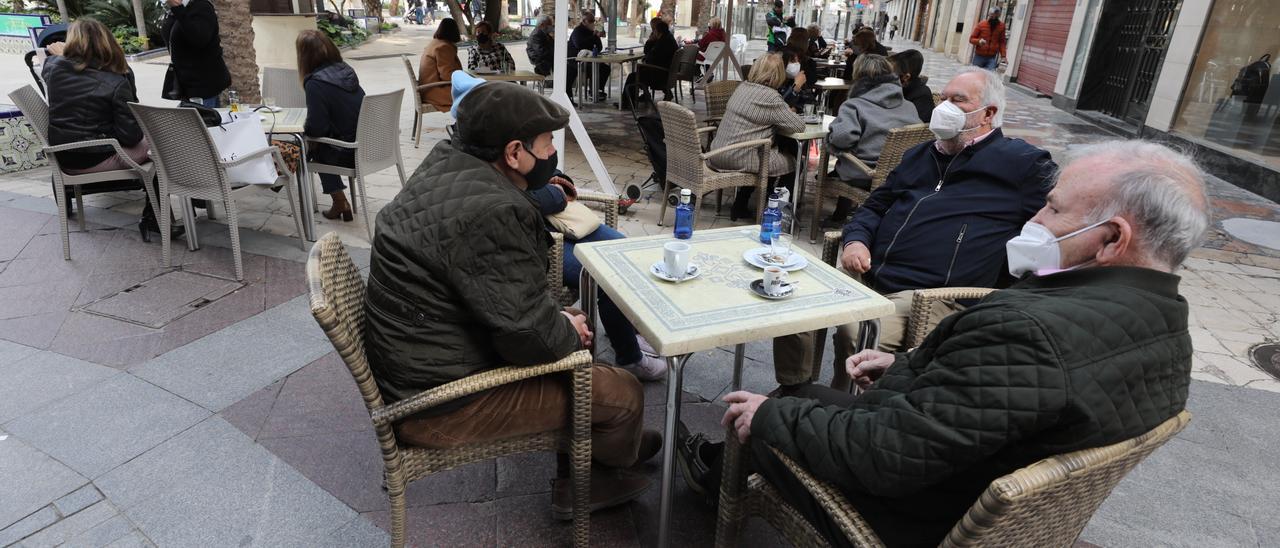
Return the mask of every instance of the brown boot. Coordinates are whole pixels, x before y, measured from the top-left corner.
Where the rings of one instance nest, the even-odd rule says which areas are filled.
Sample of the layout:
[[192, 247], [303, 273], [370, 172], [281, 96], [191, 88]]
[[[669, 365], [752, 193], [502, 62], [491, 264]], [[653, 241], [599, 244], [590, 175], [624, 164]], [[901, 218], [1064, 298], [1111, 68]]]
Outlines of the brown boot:
[[328, 210], [321, 213], [327, 219], [333, 220], [341, 217], [344, 222], [351, 222], [353, 219], [353, 211], [343, 191], [340, 190], [331, 194], [333, 206]]
[[[651, 483], [647, 478], [618, 469], [604, 468], [594, 464], [591, 469], [591, 476], [589, 510], [591, 512], [623, 504], [637, 498], [649, 488]], [[567, 521], [573, 519], [573, 486], [570, 478], [557, 478], [552, 481], [552, 517], [558, 520]]]
[[638, 451], [638, 456], [635, 464], [639, 465], [649, 460], [661, 452], [663, 445], [663, 438], [661, 433], [656, 430], [649, 429], [645, 429], [642, 433]]

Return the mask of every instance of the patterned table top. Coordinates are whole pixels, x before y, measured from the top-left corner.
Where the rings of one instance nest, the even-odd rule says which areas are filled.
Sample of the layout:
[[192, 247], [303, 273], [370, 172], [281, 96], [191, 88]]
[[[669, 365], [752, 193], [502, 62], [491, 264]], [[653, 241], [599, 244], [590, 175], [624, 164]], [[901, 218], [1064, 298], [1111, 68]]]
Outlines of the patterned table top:
[[677, 284], [661, 281], [649, 273], [649, 266], [662, 260], [662, 245], [674, 239], [668, 235], [578, 244], [573, 251], [585, 268], [661, 355], [673, 356], [882, 317], [893, 312], [893, 304], [844, 273], [797, 248], [809, 261], [808, 267], [790, 274], [791, 280], [800, 282], [793, 297], [783, 300], [766, 300], [750, 292], [749, 283], [762, 277], [762, 271], [746, 263], [742, 256], [746, 250], [760, 246], [754, 226], [697, 231], [689, 242], [693, 247], [692, 261], [701, 268], [700, 277]]
[[601, 63], [615, 64], [618, 63], [624, 63], [643, 59], [644, 55], [636, 53], [617, 53], [609, 54], [605, 53], [598, 56], [579, 57], [575, 58], [578, 62]]
[[[264, 110], [256, 112], [260, 117], [261, 124], [265, 133], [272, 134], [303, 134], [307, 112], [306, 108], [283, 108], [279, 112], [274, 113]], [[224, 121], [227, 108], [216, 109], [224, 114]]]

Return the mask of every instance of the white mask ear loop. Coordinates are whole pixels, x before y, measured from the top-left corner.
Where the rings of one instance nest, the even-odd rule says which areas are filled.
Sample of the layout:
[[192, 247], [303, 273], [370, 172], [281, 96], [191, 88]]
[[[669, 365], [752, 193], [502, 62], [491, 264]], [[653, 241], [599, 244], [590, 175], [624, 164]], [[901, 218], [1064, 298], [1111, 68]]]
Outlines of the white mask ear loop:
[[1060, 242], [1097, 227], [1110, 221], [1110, 219], [1108, 218], [1077, 230], [1055, 239], [1054, 242]]

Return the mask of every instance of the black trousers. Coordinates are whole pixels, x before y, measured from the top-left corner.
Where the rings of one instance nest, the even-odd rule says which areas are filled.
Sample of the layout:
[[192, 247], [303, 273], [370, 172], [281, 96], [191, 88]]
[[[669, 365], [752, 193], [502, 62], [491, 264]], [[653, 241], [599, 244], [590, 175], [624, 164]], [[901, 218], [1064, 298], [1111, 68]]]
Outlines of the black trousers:
[[[570, 59], [566, 64], [566, 85], [568, 89], [573, 89], [578, 73], [578, 67], [579, 63], [574, 59]], [[600, 79], [592, 89], [598, 92], [603, 92], [606, 84], [609, 80], [611, 69], [610, 65], [602, 63], [599, 66], [599, 73]], [[584, 67], [584, 78], [590, 80], [592, 73], [591, 67]]]
[[[841, 547], [852, 546], [837, 525], [803, 485], [763, 442], [755, 442], [750, 444], [751, 469], [760, 474], [774, 486], [786, 502], [805, 516], [828, 541], [832, 546]], [[794, 389], [789, 395], [816, 400], [825, 405], [836, 405], [847, 408], [855, 398], [852, 394], [821, 385], [809, 384]]]

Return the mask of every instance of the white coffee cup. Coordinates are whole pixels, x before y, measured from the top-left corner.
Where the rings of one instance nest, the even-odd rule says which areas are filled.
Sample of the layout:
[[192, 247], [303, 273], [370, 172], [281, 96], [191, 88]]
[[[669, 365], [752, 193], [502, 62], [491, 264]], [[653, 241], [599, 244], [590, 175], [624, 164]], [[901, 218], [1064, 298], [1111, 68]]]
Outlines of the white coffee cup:
[[763, 280], [763, 290], [770, 295], [775, 296], [779, 296], [788, 292], [791, 288], [791, 284], [788, 280], [788, 275], [787, 271], [780, 267], [774, 266], [769, 266], [764, 269]]
[[681, 281], [686, 277], [690, 261], [691, 253], [691, 247], [688, 243], [680, 242], [669, 242], [663, 245], [664, 254], [663, 258], [665, 272], [671, 277]]

